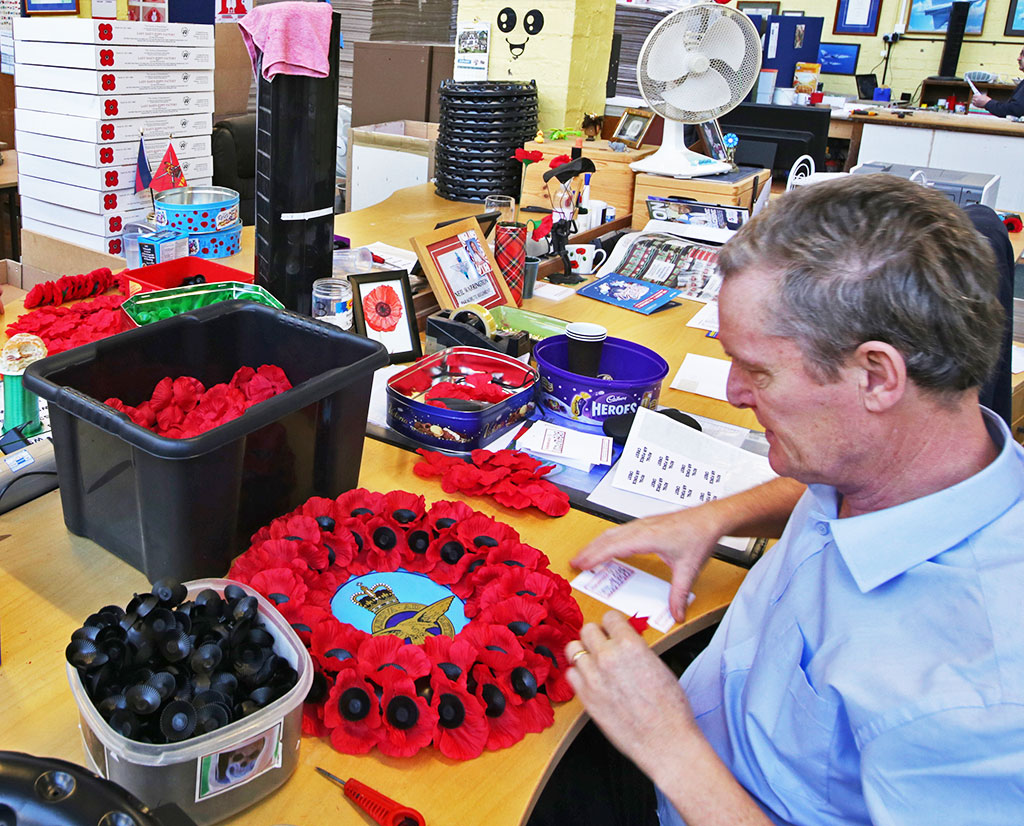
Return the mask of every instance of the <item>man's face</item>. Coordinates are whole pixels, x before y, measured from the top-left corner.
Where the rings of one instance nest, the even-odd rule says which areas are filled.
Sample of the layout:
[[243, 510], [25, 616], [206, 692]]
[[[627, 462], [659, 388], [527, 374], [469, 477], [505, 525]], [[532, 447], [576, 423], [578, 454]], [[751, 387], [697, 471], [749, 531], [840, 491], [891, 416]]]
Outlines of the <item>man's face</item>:
[[1022, 49], [1018, 56], [1018, 66], [1021, 71], [1024, 72], [1024, 49]]
[[719, 298], [720, 340], [732, 363], [727, 386], [727, 398], [734, 406], [751, 409], [763, 427], [770, 447], [769, 460], [775, 473], [805, 482], [823, 482], [838, 486], [846, 476], [847, 467], [857, 458], [847, 434], [857, 425], [851, 418], [858, 406], [857, 381], [850, 370], [844, 369], [836, 383], [821, 384], [807, 370], [802, 353], [794, 340], [769, 334], [770, 313], [774, 302], [776, 278], [753, 270], [731, 277], [723, 284]]

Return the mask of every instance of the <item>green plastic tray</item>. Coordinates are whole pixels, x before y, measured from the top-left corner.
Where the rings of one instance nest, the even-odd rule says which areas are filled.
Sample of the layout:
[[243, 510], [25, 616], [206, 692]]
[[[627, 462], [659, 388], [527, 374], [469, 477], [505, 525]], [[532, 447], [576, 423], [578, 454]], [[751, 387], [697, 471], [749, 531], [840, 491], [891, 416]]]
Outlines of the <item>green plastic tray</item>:
[[140, 327], [153, 322], [219, 302], [238, 299], [250, 300], [278, 309], [284, 309], [283, 305], [272, 295], [261, 286], [239, 282], [219, 282], [206, 284], [199, 284], [137, 294], [123, 303], [122, 308], [133, 323]]

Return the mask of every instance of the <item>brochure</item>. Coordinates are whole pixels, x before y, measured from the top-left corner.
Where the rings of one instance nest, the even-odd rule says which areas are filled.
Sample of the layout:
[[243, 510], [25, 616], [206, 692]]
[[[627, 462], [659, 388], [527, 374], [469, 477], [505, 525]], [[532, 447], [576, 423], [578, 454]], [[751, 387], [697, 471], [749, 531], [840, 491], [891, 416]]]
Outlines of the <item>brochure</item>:
[[649, 315], [681, 295], [680, 290], [624, 276], [617, 273], [610, 273], [577, 290], [577, 294], [647, 315]]

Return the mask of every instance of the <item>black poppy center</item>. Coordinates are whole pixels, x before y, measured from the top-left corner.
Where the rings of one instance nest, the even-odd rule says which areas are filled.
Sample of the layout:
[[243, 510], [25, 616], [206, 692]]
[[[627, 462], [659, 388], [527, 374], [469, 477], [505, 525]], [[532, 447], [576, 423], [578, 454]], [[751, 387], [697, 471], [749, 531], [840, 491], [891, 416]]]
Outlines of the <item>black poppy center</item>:
[[408, 543], [410, 548], [414, 553], [421, 554], [425, 553], [430, 542], [429, 534], [423, 530], [417, 530], [410, 533], [407, 538]]
[[456, 520], [452, 518], [445, 517], [436, 519], [435, 526], [440, 529], [444, 529], [448, 528], [454, 524]]
[[419, 710], [414, 700], [406, 696], [398, 696], [391, 699], [387, 705], [386, 718], [390, 725], [398, 729], [403, 730], [411, 728], [418, 722]]
[[368, 694], [364, 689], [356, 687], [350, 687], [343, 692], [339, 701], [339, 711], [346, 720], [356, 722], [365, 718], [370, 710], [370, 699]]
[[507, 627], [517, 636], [522, 636], [527, 633], [531, 626], [525, 621], [514, 621], [507, 624]]
[[530, 699], [537, 695], [538, 688], [536, 678], [529, 670], [523, 667], [516, 667], [511, 674], [511, 681], [513, 688], [519, 696], [525, 699]]
[[315, 672], [310, 689], [306, 697], [305, 702], [316, 703], [322, 702], [325, 698], [328, 692], [328, 686], [326, 677], [321, 672]]
[[363, 507], [359, 507], [351, 511], [351, 516], [372, 515], [373, 511], [368, 508]]
[[278, 605], [286, 603], [289, 601], [289, 597], [285, 594], [278, 592], [268, 594], [268, 596], [274, 603]]
[[440, 551], [440, 557], [443, 562], [454, 565], [461, 559], [465, 552], [464, 546], [457, 541], [453, 540], [448, 542], [443, 545]]
[[315, 520], [322, 531], [330, 533], [334, 531], [336, 524], [334, 519], [328, 516], [318, 516]]
[[483, 535], [475, 537], [473, 541], [475, 546], [480, 547], [496, 547], [498, 544], [497, 540], [489, 536]]
[[376, 529], [373, 534], [373, 540], [376, 545], [383, 550], [387, 551], [395, 547], [397, 543], [397, 537], [395, 533], [392, 529], [385, 526], [381, 526]]
[[441, 695], [438, 704], [439, 723], [443, 728], [452, 729], [456, 728], [462, 724], [465, 718], [465, 709], [460, 699], [455, 695], [448, 693]]
[[534, 650], [537, 653], [550, 659], [553, 664], [557, 667], [558, 663], [557, 659], [552, 651], [546, 645], [537, 645]]
[[375, 307], [377, 314], [382, 317], [385, 318], [390, 316], [392, 312], [391, 306], [386, 302], [382, 301], [378, 301]]
[[401, 524], [406, 524], [414, 521], [417, 517], [416, 513], [409, 509], [402, 508], [393, 511], [392, 515], [395, 520]]
[[331, 649], [326, 652], [325, 656], [337, 659], [340, 661], [351, 659], [353, 655], [345, 649], [339, 647]]
[[452, 662], [443, 662], [438, 664], [438, 666], [442, 671], [450, 680], [455, 681], [461, 676], [462, 670]]
[[479, 558], [472, 561], [469, 565], [467, 570], [470, 574], [486, 563], [486, 558]]
[[486, 716], [494, 718], [499, 717], [504, 713], [506, 705], [506, 701], [505, 697], [497, 686], [493, 684], [486, 684], [481, 691], [481, 695], [486, 704]]

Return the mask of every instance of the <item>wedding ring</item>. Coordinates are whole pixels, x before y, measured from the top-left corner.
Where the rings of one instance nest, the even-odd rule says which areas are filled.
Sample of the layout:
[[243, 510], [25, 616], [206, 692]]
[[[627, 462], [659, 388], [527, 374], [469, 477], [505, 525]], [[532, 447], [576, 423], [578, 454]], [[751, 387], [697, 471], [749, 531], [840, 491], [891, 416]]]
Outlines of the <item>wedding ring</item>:
[[571, 664], [575, 664], [582, 656], [589, 654], [589, 652], [585, 649], [580, 649], [571, 656], [570, 661]]

